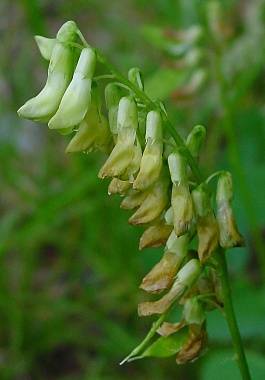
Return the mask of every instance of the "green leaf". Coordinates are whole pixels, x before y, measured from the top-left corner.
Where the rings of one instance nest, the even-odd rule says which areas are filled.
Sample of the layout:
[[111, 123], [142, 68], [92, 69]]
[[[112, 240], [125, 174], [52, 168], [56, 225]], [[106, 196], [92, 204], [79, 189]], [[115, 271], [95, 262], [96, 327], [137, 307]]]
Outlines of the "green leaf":
[[[265, 292], [265, 286], [257, 288], [252, 285], [248, 282], [245, 283], [233, 282], [233, 300], [240, 330], [243, 339], [259, 339], [259, 341], [265, 341], [265, 322], [264, 318], [265, 312], [265, 306], [264, 302]], [[221, 314], [217, 310], [207, 314], [207, 320], [209, 335], [210, 338], [216, 341], [223, 342], [230, 342], [230, 335], [224, 319]]]
[[188, 328], [184, 328], [172, 335], [165, 337], [161, 337], [157, 339], [154, 343], [147, 348], [141, 356], [142, 357], [166, 357], [171, 356], [177, 353], [182, 347], [185, 342], [188, 338]]
[[145, 90], [148, 96], [149, 96], [153, 99], [158, 99], [163, 100], [167, 98], [173, 91], [182, 86], [187, 78], [187, 71], [178, 71], [170, 69], [162, 68], [164, 69], [158, 69], [153, 75], [146, 79], [145, 84]]
[[[240, 380], [241, 376], [236, 363], [234, 353], [231, 349], [226, 349], [224, 350], [217, 350], [205, 356], [203, 360], [202, 365], [200, 380], [224, 380], [222, 379], [231, 380]], [[263, 380], [265, 371], [265, 361], [264, 357], [260, 354], [256, 352], [251, 351], [247, 351], [246, 354], [252, 378], [256, 380]]]

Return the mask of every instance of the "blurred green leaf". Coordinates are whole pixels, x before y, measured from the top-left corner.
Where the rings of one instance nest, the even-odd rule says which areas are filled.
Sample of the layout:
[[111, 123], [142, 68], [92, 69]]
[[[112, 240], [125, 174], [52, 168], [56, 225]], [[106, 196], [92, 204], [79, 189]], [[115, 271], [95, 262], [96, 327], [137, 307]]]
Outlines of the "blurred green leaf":
[[[257, 339], [265, 341], [265, 305], [264, 301], [265, 297], [265, 286], [256, 288], [249, 283], [237, 283], [233, 282], [233, 300], [239, 326], [243, 339]], [[218, 310], [208, 314], [208, 326], [210, 339], [216, 340], [220, 342], [230, 342], [230, 337], [225, 320]]]
[[148, 96], [149, 96], [153, 99], [157, 99], [164, 100], [169, 97], [171, 93], [179, 87], [183, 85], [187, 77], [187, 73], [183, 71], [179, 71], [167, 68], [159, 69], [146, 79], [145, 84], [145, 90]]
[[[231, 380], [241, 380], [242, 378], [238, 369], [233, 351], [227, 349], [225, 350], [220, 350], [210, 353], [205, 357], [204, 357], [201, 369], [201, 373], [200, 380], [224, 380], [222, 379]], [[265, 368], [265, 359], [263, 355], [248, 350], [246, 354], [249, 366], [252, 377], [253, 380], [264, 380]]]

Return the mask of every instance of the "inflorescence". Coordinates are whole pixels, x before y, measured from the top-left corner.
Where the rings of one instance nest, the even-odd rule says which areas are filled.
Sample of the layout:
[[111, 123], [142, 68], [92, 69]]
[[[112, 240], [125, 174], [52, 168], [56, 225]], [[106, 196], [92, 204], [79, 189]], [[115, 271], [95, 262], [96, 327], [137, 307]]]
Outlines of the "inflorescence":
[[[175, 355], [178, 364], [194, 360], [204, 351], [207, 342], [206, 321], [206, 312], [223, 306], [220, 282], [216, 268], [215, 255], [219, 248], [230, 248], [243, 245], [243, 239], [237, 228], [231, 204], [233, 194], [231, 173], [223, 171], [217, 173], [218, 180], [215, 204], [207, 180], [199, 183], [193, 173], [187, 154], [196, 163], [206, 135], [205, 127], [198, 125], [194, 127], [183, 144], [177, 144], [169, 130], [165, 118], [166, 112], [160, 103], [149, 100], [145, 94], [142, 76], [138, 68], [131, 68], [125, 81], [121, 81], [115, 72], [95, 77], [97, 61], [104, 62], [97, 50], [89, 46], [74, 22], [70, 21], [64, 24], [53, 39], [36, 36], [36, 41], [42, 56], [49, 62], [47, 83], [39, 94], [25, 103], [18, 111], [19, 116], [35, 121], [48, 123], [49, 128], [72, 137], [65, 152], [92, 152], [97, 150], [107, 153], [108, 157], [99, 172], [99, 178], [111, 178], [108, 190], [109, 194], [118, 194], [122, 197], [121, 208], [134, 211], [128, 222], [133, 225], [141, 225], [146, 229], [140, 239], [139, 249], [164, 246], [163, 257], [143, 279], [140, 288], [151, 294], [163, 294], [159, 299], [138, 304], [139, 316], [159, 315], [144, 341], [122, 362], [149, 356], [164, 356]], [[105, 88], [105, 107], [97, 84], [101, 77], [109, 82]], [[177, 305], [180, 312], [176, 318]], [[156, 333], [161, 337], [155, 338]], [[103, 109], [107, 111], [105, 117]]]

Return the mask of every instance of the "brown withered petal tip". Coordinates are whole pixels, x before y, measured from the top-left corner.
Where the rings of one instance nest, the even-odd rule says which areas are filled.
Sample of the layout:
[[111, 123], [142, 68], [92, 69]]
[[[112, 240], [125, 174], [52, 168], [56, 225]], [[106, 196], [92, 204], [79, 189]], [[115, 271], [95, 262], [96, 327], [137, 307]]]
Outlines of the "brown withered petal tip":
[[146, 248], [154, 247], [158, 247], [164, 245], [172, 231], [172, 226], [166, 225], [161, 223], [153, 226], [151, 226], [145, 230], [140, 239], [139, 246], [139, 250]]
[[174, 323], [165, 322], [158, 328], [157, 333], [162, 336], [168, 336], [172, 334], [173, 334], [181, 329], [185, 326], [185, 322], [184, 321], [180, 321], [182, 322]]
[[190, 327], [189, 338], [185, 345], [182, 348], [178, 353], [176, 357], [176, 360], [177, 364], [184, 364], [195, 360], [198, 358], [205, 347], [207, 343], [207, 333], [205, 329], [203, 328], [200, 330], [194, 329], [192, 325]]
[[161, 292], [161, 291], [169, 288], [172, 284], [174, 282], [175, 276], [180, 265], [182, 260], [174, 253], [166, 251], [161, 259], [144, 278], [140, 286], [140, 288], [150, 293]]
[[208, 259], [216, 249], [218, 245], [219, 237], [218, 225], [216, 220], [213, 214], [211, 215], [207, 215], [206, 217], [198, 218], [197, 225], [198, 240], [199, 240], [198, 248], [198, 252], [199, 258], [202, 263], [206, 262]]

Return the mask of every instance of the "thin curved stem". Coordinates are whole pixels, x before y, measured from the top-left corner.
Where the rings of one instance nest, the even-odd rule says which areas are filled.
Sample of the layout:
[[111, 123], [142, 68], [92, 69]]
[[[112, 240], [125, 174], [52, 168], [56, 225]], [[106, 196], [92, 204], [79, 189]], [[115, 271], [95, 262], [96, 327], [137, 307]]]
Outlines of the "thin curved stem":
[[159, 328], [165, 319], [168, 313], [169, 312], [167, 312], [163, 314], [153, 323], [152, 327], [143, 340], [132, 352], [119, 363], [121, 365], [125, 364], [124, 363], [132, 361], [131, 358], [135, 357], [144, 350], [144, 349], [156, 333], [158, 328]]
[[224, 308], [226, 320], [229, 327], [230, 332], [236, 356], [237, 363], [243, 380], [251, 380], [251, 378], [245, 354], [242, 340], [238, 326], [233, 305], [232, 301], [231, 290], [229, 280], [226, 260], [225, 255], [225, 251], [220, 248], [217, 253], [217, 259], [219, 266], [219, 270], [224, 300]]

